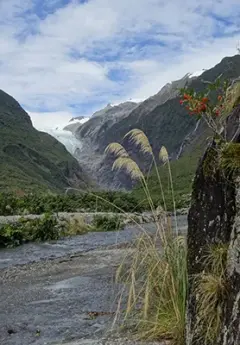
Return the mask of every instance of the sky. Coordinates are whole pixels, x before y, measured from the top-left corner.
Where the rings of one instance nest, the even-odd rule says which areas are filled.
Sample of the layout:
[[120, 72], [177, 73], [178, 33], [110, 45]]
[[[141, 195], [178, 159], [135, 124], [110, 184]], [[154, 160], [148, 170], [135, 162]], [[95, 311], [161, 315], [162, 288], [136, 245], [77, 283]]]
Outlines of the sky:
[[240, 0], [234, 0], [80, 0], [0, 0], [0, 88], [15, 97], [31, 116], [36, 128], [53, 127], [66, 122], [72, 117], [81, 115], [88, 116], [110, 103], [118, 103], [131, 99], [140, 101], [158, 92], [164, 84], [182, 77], [189, 72], [211, 68], [226, 56], [236, 55], [236, 48], [240, 39]]

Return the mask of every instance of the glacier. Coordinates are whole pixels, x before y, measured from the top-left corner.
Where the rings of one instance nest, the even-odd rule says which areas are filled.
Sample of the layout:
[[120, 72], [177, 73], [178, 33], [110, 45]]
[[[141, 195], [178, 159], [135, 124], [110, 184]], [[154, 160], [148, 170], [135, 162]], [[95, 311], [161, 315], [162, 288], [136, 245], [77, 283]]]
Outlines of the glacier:
[[71, 155], [75, 156], [75, 155], [77, 151], [81, 151], [82, 147], [82, 145], [81, 141], [76, 138], [72, 132], [64, 129], [67, 125], [77, 123], [83, 124], [89, 120], [90, 119], [86, 117], [82, 119], [71, 119], [69, 122], [54, 129], [48, 129], [48, 131], [47, 132], [63, 144]]
[[55, 128], [57, 129], [48, 129], [47, 132], [55, 138], [65, 146], [68, 152], [72, 154], [74, 156], [77, 150], [81, 150], [82, 148], [82, 142], [75, 138], [75, 137], [71, 132], [63, 129]]
[[67, 150], [71, 155], [75, 156], [76, 152], [80, 150], [81, 152], [82, 148], [82, 144], [81, 141], [76, 138], [72, 132], [64, 129], [64, 128], [70, 124], [73, 124], [78, 123], [82, 124], [88, 121], [90, 119], [86, 117], [81, 119], [71, 119], [70, 121], [60, 125], [54, 128], [40, 124], [35, 123], [31, 113], [30, 112], [31, 119], [32, 117], [34, 127], [39, 130], [43, 131], [49, 134], [59, 141], [59, 142], [63, 144]]

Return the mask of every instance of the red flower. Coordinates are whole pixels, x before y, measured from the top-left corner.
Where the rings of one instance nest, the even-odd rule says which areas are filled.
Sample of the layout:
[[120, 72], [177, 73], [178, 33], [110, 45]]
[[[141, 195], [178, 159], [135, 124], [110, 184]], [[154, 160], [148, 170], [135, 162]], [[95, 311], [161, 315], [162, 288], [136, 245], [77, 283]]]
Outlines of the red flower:
[[185, 101], [181, 100], [178, 102], [182, 105], [184, 102]]
[[184, 94], [183, 98], [186, 100], [189, 99], [189, 95], [185, 94]]
[[202, 100], [203, 103], [206, 103], [210, 100], [206, 97], [203, 97]]
[[216, 116], [219, 116], [220, 112], [221, 111], [217, 110], [215, 112]]
[[202, 104], [200, 108], [200, 111], [205, 112], [207, 108], [208, 107], [204, 104]]

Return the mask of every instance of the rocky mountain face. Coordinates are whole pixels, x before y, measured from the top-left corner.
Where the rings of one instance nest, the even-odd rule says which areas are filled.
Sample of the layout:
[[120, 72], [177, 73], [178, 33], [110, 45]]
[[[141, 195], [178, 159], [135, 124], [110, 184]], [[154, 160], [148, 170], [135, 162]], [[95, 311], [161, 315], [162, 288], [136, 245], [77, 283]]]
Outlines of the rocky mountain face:
[[6, 93], [0, 90], [0, 189], [2, 191], [19, 189], [24, 190], [32, 190], [36, 189], [41, 190], [59, 191], [71, 186], [84, 188], [88, 185], [89, 181], [86, 175], [76, 159], [71, 156], [63, 145], [47, 133], [37, 131], [32, 125], [31, 119], [15, 99]]
[[111, 166], [113, 161], [113, 157], [105, 157], [104, 152], [107, 145], [112, 142], [119, 142], [124, 144], [127, 149], [143, 170], [148, 169], [150, 164], [149, 157], [139, 154], [135, 147], [128, 141], [123, 139], [124, 135], [132, 129], [137, 128], [143, 130], [148, 137], [156, 157], [162, 145], [166, 147], [170, 155], [171, 159], [178, 159], [187, 152], [191, 152], [198, 146], [204, 147], [206, 139], [209, 133], [205, 125], [201, 121], [197, 121], [195, 117], [190, 117], [184, 108], [179, 105], [179, 88], [188, 86], [193, 88], [197, 91], [203, 91], [206, 86], [206, 82], [212, 82], [222, 74], [222, 78], [231, 79], [237, 78], [240, 74], [240, 55], [224, 58], [221, 62], [211, 69], [204, 71], [200, 76], [188, 74], [181, 79], [165, 85], [157, 94], [140, 103], [127, 102], [113, 107], [109, 105], [104, 109], [94, 114], [87, 122], [82, 125], [78, 125], [67, 129], [73, 131], [82, 144], [82, 150], [76, 154], [76, 158], [82, 161], [89, 172], [95, 175], [97, 181], [104, 187], [117, 188], [132, 188], [132, 182], [124, 172], [116, 173], [111, 171]]

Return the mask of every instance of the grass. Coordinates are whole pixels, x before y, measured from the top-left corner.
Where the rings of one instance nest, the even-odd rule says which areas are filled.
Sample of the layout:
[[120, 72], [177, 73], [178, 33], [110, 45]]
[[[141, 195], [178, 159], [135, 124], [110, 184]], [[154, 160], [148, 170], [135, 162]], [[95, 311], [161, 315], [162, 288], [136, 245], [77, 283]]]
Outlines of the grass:
[[186, 298], [187, 276], [186, 245], [184, 239], [180, 237], [175, 238], [169, 237], [164, 245], [160, 249], [161, 236], [158, 232], [154, 239], [150, 236], [144, 233], [137, 241], [135, 250], [131, 258], [131, 266], [125, 273], [124, 268], [125, 266], [123, 262], [118, 271], [118, 281], [122, 281], [127, 285], [128, 293], [124, 324], [128, 324], [130, 319], [134, 323], [134, 330], [136, 337], [149, 340], [171, 339], [173, 344], [184, 344]]
[[90, 224], [87, 224], [83, 218], [84, 217], [78, 217], [78, 219], [74, 218], [67, 221], [66, 220], [62, 223], [64, 224], [65, 222], [66, 231], [65, 229], [64, 235], [66, 236], [70, 236], [81, 235], [95, 230], [94, 229]]
[[[143, 230], [142, 235], [135, 241], [135, 249], [130, 259], [130, 267], [125, 271], [126, 266], [128, 266], [129, 256], [121, 265], [118, 271], [117, 280], [124, 281], [127, 292], [127, 298], [125, 312], [125, 321], [132, 323], [136, 334], [138, 338], [144, 338], [150, 340], [171, 339], [173, 344], [183, 344], [184, 340], [187, 284], [187, 261], [186, 257], [187, 253], [185, 240], [178, 233], [177, 221], [173, 231], [167, 215], [167, 206], [165, 202], [165, 198], [162, 179], [150, 144], [147, 138], [143, 132], [139, 130], [132, 130], [127, 134], [135, 144], [139, 147], [142, 152], [147, 152], [152, 156], [153, 166], [155, 169], [158, 192], [161, 196], [159, 203], [165, 212], [160, 220], [157, 218], [156, 209], [149, 186], [149, 182], [137, 165], [128, 154], [126, 150], [117, 143], [113, 143], [108, 146], [106, 151], [116, 155], [116, 160], [113, 165], [113, 169], [125, 169], [133, 179], [138, 179], [141, 186], [141, 190], [144, 194], [144, 198], [148, 203], [156, 222], [156, 232], [153, 236]], [[171, 200], [175, 215], [176, 213], [172, 176], [168, 153], [165, 147], [162, 147], [159, 153], [160, 158], [165, 164], [167, 171], [170, 184]], [[119, 305], [124, 304], [124, 298], [120, 298]]]
[[236, 171], [240, 169], [240, 143], [231, 142], [224, 145], [220, 156], [220, 166], [227, 172], [231, 172]]
[[204, 263], [205, 271], [198, 274], [195, 278], [195, 282], [196, 286], [195, 289], [198, 321], [195, 327], [195, 332], [198, 338], [206, 344], [214, 344], [217, 340], [220, 331], [224, 300], [226, 299], [228, 287], [226, 277], [226, 268], [227, 258], [228, 244], [216, 244], [208, 247], [205, 256]]

